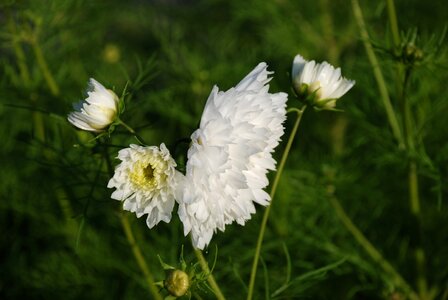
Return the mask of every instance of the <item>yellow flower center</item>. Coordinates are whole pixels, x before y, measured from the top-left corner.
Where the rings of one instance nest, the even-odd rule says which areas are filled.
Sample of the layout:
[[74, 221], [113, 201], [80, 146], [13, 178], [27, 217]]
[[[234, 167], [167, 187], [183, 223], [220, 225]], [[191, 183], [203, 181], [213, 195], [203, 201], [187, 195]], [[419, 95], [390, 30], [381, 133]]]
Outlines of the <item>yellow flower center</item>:
[[139, 189], [152, 190], [158, 187], [162, 183], [166, 180], [166, 175], [164, 172], [165, 168], [167, 167], [166, 164], [160, 156], [156, 155], [155, 156], [151, 156], [143, 160], [135, 162], [131, 171], [129, 175], [130, 179]]

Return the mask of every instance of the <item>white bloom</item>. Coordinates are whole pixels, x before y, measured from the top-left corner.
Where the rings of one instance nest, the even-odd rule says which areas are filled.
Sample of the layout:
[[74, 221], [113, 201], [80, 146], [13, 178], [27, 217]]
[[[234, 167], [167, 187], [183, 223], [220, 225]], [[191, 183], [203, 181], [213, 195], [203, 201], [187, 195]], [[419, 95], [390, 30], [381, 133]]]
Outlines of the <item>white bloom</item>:
[[206, 103], [199, 127], [191, 136], [192, 144], [189, 150], [183, 187], [177, 198], [179, 205], [179, 215], [184, 227], [184, 235], [191, 233], [194, 247], [202, 249], [208, 245], [214, 232], [218, 229], [224, 231], [226, 225], [235, 221], [242, 226], [255, 212], [254, 202], [264, 206], [269, 205], [270, 197], [263, 189], [269, 184], [266, 174], [270, 170], [275, 170], [276, 162], [271, 155], [284, 132], [283, 122], [286, 118], [286, 108], [287, 94], [283, 93], [272, 94], [268, 92], [270, 79], [266, 63], [261, 63], [235, 87], [223, 92], [214, 87]]
[[110, 180], [107, 186], [109, 188], [116, 188], [111, 197], [117, 200], [124, 201], [124, 209], [136, 213], [137, 217], [148, 214], [146, 222], [149, 228], [154, 227], [158, 222], [163, 221], [168, 223], [171, 219], [171, 214], [174, 204], [174, 192], [177, 186], [178, 178], [184, 176], [175, 170], [176, 164], [165, 145], [162, 143], [159, 148], [155, 146], [146, 147], [135, 145], [130, 145], [130, 148], [126, 148], [119, 151], [118, 157], [122, 162], [116, 167], [114, 176]]
[[313, 104], [319, 108], [330, 109], [335, 107], [337, 99], [344, 95], [355, 83], [355, 81], [346, 79], [341, 76], [341, 68], [336, 69], [331, 65], [325, 61], [319, 64], [314, 61], [306, 61], [302, 56], [298, 55], [294, 59], [292, 67], [292, 75], [293, 85], [296, 91], [300, 94], [305, 94], [305, 96], [310, 96], [310, 94], [314, 93], [314, 100]]
[[88, 96], [84, 101], [74, 104], [75, 111], [70, 113], [68, 116], [68, 121], [78, 128], [89, 131], [97, 132], [101, 132], [115, 120], [118, 109], [119, 99], [114, 92], [106, 88], [94, 79], [92, 77], [89, 83]]

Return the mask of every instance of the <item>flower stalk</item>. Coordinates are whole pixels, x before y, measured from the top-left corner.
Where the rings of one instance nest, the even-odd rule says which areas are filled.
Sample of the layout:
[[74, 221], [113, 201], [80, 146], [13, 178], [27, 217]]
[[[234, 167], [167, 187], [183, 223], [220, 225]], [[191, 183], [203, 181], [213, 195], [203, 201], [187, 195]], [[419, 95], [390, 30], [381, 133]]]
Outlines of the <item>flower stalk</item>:
[[34, 36], [30, 38], [30, 43], [36, 58], [37, 63], [43, 75], [52, 95], [54, 96], [58, 96], [60, 92], [60, 91], [59, 87], [54, 79], [46, 61], [42, 52], [37, 36]]
[[225, 300], [225, 298], [217, 283], [213, 276], [211, 271], [208, 266], [208, 264], [201, 250], [195, 248], [194, 250], [195, 254], [199, 261], [201, 267], [204, 272], [208, 275], [207, 277], [207, 281], [210, 285], [214, 292], [217, 299], [220, 300]]
[[405, 77], [402, 89], [403, 115], [404, 117], [405, 137], [408, 153], [410, 157], [408, 168], [408, 180], [409, 200], [409, 204], [412, 217], [412, 221], [416, 223], [414, 228], [417, 230], [416, 235], [417, 236], [415, 244], [414, 252], [417, 276], [417, 288], [421, 299], [425, 300], [430, 298], [428, 294], [428, 287], [426, 277], [426, 256], [423, 248], [422, 241], [421, 208], [419, 194], [419, 186], [417, 164], [414, 157], [416, 149], [415, 148], [414, 121], [411, 110], [409, 100], [405, 93], [410, 76], [412, 70], [408, 69], [405, 73]]
[[370, 63], [372, 67], [375, 79], [377, 83], [378, 87], [388, 120], [390, 126], [393, 134], [398, 143], [400, 149], [403, 149], [405, 145], [401, 129], [396, 115], [392, 105], [390, 99], [386, 83], [384, 78], [378, 61], [373, 49], [363, 16], [358, 0], [352, 0], [352, 6], [356, 22], [357, 22], [362, 40]]
[[398, 47], [400, 44], [400, 40], [399, 29], [397, 20], [395, 7], [394, 2], [394, 0], [387, 0], [386, 2], [387, 6], [387, 10], [389, 19], [390, 27], [394, 44], [395, 47]]
[[291, 148], [298, 129], [304, 112], [307, 106], [305, 105], [301, 110], [296, 108], [289, 109], [288, 112], [297, 112], [297, 118], [295, 122], [284, 151], [274, 180], [270, 194], [271, 199], [271, 203], [265, 210], [261, 224], [253, 261], [250, 278], [248, 290], [247, 300], [251, 300], [253, 297], [254, 287], [258, 264], [266, 227], [272, 205], [281, 175], [282, 175], [285, 164]]
[[408, 293], [409, 299], [414, 300], [418, 300], [420, 299], [416, 292], [412, 290], [410, 286], [395, 269], [381, 254], [365, 236], [352, 221], [343, 208], [336, 197], [333, 194], [333, 189], [329, 188], [329, 200], [334, 209], [338, 217], [343, 224], [346, 228], [352, 235], [359, 244], [372, 259], [389, 275], [396, 286], [400, 287], [404, 291]]
[[137, 243], [134, 236], [126, 213], [122, 211], [120, 216], [120, 220], [127, 239], [132, 251], [138, 265], [140, 269], [144, 275], [149, 288], [151, 293], [155, 300], [161, 300], [163, 299], [159, 293], [155, 283], [154, 279], [142, 254], [140, 248]]

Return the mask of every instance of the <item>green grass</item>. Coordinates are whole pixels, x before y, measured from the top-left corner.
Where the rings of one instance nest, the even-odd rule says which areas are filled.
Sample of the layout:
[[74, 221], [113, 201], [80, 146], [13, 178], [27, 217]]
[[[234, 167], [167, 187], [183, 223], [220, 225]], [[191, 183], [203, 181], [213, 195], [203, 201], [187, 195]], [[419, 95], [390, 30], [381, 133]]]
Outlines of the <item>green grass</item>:
[[[121, 203], [110, 198], [111, 190], [106, 188], [110, 175], [103, 159], [105, 152], [112, 160], [120, 149], [138, 141], [122, 127], [118, 127], [109, 139], [105, 138], [106, 148], [92, 142], [92, 134], [75, 130], [66, 119], [73, 103], [83, 99], [87, 80], [93, 77], [120, 95], [127, 84], [126, 110], [121, 119], [135, 129], [148, 146], [165, 142], [172, 152], [177, 141], [188, 137], [197, 128], [204, 104], [214, 84], [224, 90], [233, 86], [259, 62], [266, 61], [274, 75], [270, 90], [289, 92], [288, 107], [302, 107], [292, 94], [289, 75], [293, 58], [298, 52], [308, 59], [325, 60], [341, 68], [344, 76], [356, 80], [356, 85], [337, 104], [344, 112], [319, 112], [309, 109], [305, 112], [279, 184], [267, 225], [252, 299], [405, 299], [414, 292], [417, 300], [448, 299], [448, 141], [446, 132], [448, 108], [446, 39], [442, 39], [448, 15], [444, 1], [396, 1], [398, 44], [386, 1], [360, 1], [369, 40], [363, 40], [350, 1], [238, 1], [234, 0], [184, 1], [24, 1], [0, 0], [0, 115], [1, 121], [0, 226], [0, 299], [153, 299], [146, 280], [134, 256], [121, 222]], [[252, 263], [264, 208], [257, 206], [257, 212], [244, 227], [234, 224], [214, 235], [211, 244], [204, 254], [211, 267], [216, 256], [213, 274], [226, 299], [246, 299]], [[183, 236], [182, 224], [174, 217], [170, 224], [161, 223], [149, 231], [144, 220], [128, 214], [127, 219], [154, 281], [164, 281], [165, 273], [157, 255], [167, 264], [179, 267], [181, 251], [189, 268], [198, 262], [188, 237]], [[372, 45], [403, 140], [400, 147], [392, 128], [363, 42]], [[382, 260], [372, 257], [366, 245], [355, 238], [331, 200], [340, 204], [351, 221], [381, 256]], [[420, 210], [411, 211], [409, 175], [417, 177]], [[296, 116], [289, 113], [285, 135], [274, 156], [280, 160]], [[193, 299], [215, 299], [213, 292], [203, 284], [193, 292]], [[184, 166], [187, 143], [177, 147], [174, 155], [180, 166]], [[414, 253], [420, 249], [425, 253], [425, 261], [417, 264]], [[398, 274], [409, 285], [409, 291], [396, 279]], [[415, 48], [423, 54], [422, 58], [415, 56]]]

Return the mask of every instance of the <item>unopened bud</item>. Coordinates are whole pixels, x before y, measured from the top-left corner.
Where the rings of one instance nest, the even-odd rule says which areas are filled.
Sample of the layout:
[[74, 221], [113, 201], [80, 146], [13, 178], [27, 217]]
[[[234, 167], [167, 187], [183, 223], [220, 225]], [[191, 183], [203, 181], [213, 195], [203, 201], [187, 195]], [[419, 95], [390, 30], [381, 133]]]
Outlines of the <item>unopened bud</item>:
[[168, 275], [166, 279], [165, 278], [164, 285], [165, 287], [171, 295], [176, 297], [180, 297], [186, 294], [190, 286], [190, 282], [189, 279], [188, 274], [181, 270], [173, 270], [168, 273]]
[[406, 45], [404, 49], [404, 57], [406, 61], [413, 62], [421, 61], [423, 58], [424, 54], [422, 50], [413, 44], [411, 43], [410, 43]]

